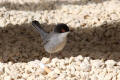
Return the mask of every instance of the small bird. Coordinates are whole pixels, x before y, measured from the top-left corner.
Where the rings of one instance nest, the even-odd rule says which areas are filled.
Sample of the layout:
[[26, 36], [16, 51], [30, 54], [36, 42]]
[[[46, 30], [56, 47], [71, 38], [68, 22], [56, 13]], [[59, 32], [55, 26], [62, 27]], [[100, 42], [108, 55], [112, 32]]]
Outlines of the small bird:
[[32, 20], [32, 24], [35, 29], [39, 32], [41, 37], [43, 41], [44, 48], [46, 52], [50, 53], [50, 58], [51, 56], [51, 54], [54, 53], [61, 51], [64, 47], [67, 41], [67, 36], [69, 32], [70, 34], [70, 32], [69, 28], [66, 24], [62, 23], [56, 25], [52, 32], [49, 33], [47, 32], [43, 29], [38, 21], [34, 20], [33, 22]]

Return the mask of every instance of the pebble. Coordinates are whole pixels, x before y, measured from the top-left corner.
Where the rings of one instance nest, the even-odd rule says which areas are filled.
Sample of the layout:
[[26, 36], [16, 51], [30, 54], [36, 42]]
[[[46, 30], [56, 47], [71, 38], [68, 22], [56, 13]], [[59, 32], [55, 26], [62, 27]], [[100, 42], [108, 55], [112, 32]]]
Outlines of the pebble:
[[77, 58], [75, 58], [76, 63], [78, 61], [82, 61], [84, 59], [82, 55], [78, 55]]
[[93, 75], [89, 78], [92, 80], [98, 80], [98, 76], [97, 78], [98, 75], [94, 75], [96, 74]]
[[117, 63], [113, 60], [109, 60], [105, 61], [106, 66], [109, 67], [114, 67], [116, 64]]
[[103, 61], [101, 60], [91, 60], [91, 64], [93, 68], [98, 68], [96, 69], [100, 68], [104, 68], [105, 65]]
[[0, 74], [1, 76], [4, 72], [4, 64], [2, 63], [0, 63]]
[[81, 63], [80, 67], [82, 71], [89, 72], [91, 69], [91, 65], [86, 63]]
[[3, 79], [6, 80], [12, 80], [11, 76], [7, 76]]
[[74, 60], [74, 57], [70, 57], [69, 62], [70, 65]]

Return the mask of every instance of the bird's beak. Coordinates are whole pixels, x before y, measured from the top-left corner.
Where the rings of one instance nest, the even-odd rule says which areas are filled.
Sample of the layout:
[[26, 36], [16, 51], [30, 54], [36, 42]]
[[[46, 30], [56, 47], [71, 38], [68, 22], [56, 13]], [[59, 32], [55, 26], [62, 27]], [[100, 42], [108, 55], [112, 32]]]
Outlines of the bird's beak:
[[65, 32], [61, 34], [66, 34], [66, 35], [70, 33], [71, 32]]
[[70, 32], [66, 32], [64, 33], [61, 34], [62, 37], [66, 37]]
[[71, 32], [66, 32], [66, 34], [69, 34]]

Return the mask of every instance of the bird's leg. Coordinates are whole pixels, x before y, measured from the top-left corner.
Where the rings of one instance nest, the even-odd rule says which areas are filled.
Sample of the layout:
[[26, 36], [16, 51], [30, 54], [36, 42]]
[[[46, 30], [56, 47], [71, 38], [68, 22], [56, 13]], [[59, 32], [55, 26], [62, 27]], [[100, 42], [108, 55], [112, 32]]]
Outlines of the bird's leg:
[[52, 54], [50, 52], [49, 60], [49, 64], [51, 62], [52, 58]]
[[50, 59], [52, 59], [52, 54], [50, 52]]
[[52, 58], [52, 54], [50, 52], [48, 58], [49, 56], [49, 58], [47, 62], [46, 61], [47, 64], [51, 62]]

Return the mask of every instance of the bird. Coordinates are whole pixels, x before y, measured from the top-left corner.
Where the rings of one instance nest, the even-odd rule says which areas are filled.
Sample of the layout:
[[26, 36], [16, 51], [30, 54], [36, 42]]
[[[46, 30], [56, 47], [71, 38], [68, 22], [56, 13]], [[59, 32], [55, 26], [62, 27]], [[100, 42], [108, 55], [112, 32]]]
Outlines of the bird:
[[51, 54], [56, 53], [62, 50], [65, 46], [67, 42], [67, 36], [70, 32], [69, 27], [68, 28], [67, 24], [61, 23], [57, 24], [52, 31], [48, 33], [49, 32], [47, 32], [42, 28], [40, 23], [38, 21], [34, 20], [32, 21], [32, 25], [39, 33], [43, 42], [42, 43], [44, 46], [45, 51], [48, 53], [50, 53], [50, 57], [51, 59]]

